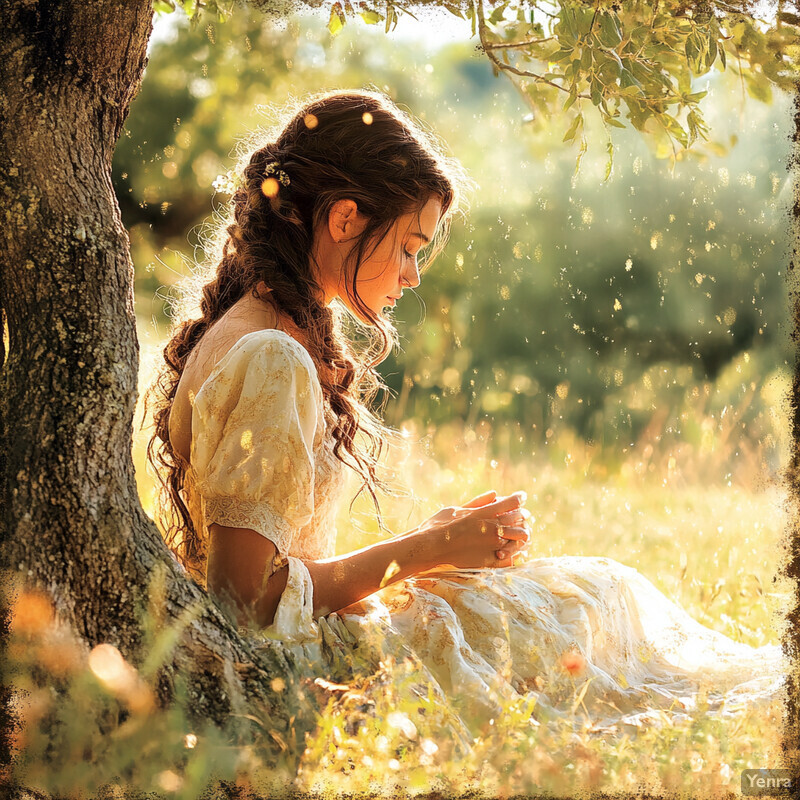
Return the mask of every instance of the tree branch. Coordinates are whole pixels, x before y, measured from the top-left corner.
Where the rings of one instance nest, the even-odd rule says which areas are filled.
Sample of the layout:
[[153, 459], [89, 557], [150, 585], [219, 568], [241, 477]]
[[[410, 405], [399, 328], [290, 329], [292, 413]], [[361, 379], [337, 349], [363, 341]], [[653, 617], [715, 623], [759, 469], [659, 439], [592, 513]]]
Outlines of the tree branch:
[[512, 48], [537, 45], [549, 41], [553, 40], [557, 37], [545, 37], [547, 38], [526, 40], [518, 42], [514, 42], [482, 43], [485, 48], [495, 49]]
[[[487, 56], [494, 65], [500, 70], [524, 77], [528, 77], [551, 86], [564, 92], [569, 93], [569, 89], [554, 82], [537, 73], [518, 69], [518, 68], [500, 61], [494, 54], [491, 47], [492, 43], [488, 42], [487, 37], [489, 31], [485, 20], [483, 4], [483, 0], [475, 0], [473, 8], [478, 20], [478, 32], [482, 47]], [[584, 97], [589, 97], [586, 95], [578, 95]]]

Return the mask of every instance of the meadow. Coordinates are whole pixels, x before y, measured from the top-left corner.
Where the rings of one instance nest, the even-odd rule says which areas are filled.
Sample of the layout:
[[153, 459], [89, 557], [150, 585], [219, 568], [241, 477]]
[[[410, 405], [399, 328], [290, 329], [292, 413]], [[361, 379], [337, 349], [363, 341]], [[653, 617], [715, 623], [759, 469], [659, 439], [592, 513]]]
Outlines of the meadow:
[[[577, 679], [570, 718], [529, 725], [533, 707], [524, 697], [486, 724], [468, 752], [448, 737], [446, 711], [418, 691], [420, 682], [410, 665], [389, 663], [365, 681], [333, 691], [294, 777], [274, 767], [269, 736], [258, 726], [258, 709], [248, 711], [256, 734], [246, 741], [228, 731], [192, 729], [180, 701], [168, 712], [155, 710], [148, 682], [152, 664], [136, 670], [105, 644], [87, 654], [66, 631], [54, 626], [47, 600], [26, 593], [15, 617], [7, 666], [18, 689], [22, 728], [14, 736], [20, 754], [15, 771], [29, 787], [66, 796], [128, 797], [131, 789], [184, 799], [225, 795], [237, 787], [272, 797], [285, 793], [455, 796], [469, 792], [488, 797], [579, 794], [582, 790], [698, 796], [737, 794], [741, 769], [781, 765], [781, 705], [777, 702], [744, 711], [733, 709], [725, 722], [704, 713], [703, 701], [680, 722], [654, 718], [611, 737], [597, 737], [580, 704], [582, 683]], [[703, 624], [750, 645], [777, 644], [791, 587], [777, 576], [786, 519], [779, 469], [766, 468], [787, 455], [788, 433], [785, 416], [773, 413], [770, 445], [738, 439], [735, 408], [719, 421], [688, 391], [688, 402], [700, 428], [712, 432], [693, 445], [672, 442], [652, 429], [621, 456], [588, 445], [568, 428], [554, 430], [535, 455], [497, 458], [490, 442], [515, 439], [514, 427], [457, 424], [425, 427], [413, 419], [401, 423], [405, 446], [392, 454], [393, 469], [402, 477], [407, 496], [382, 501], [386, 524], [399, 533], [439, 508], [493, 488], [502, 494], [524, 488], [535, 522], [528, 556], [601, 555], [632, 565]], [[340, 553], [363, 545], [380, 535], [368, 504], [357, 501], [351, 512], [343, 502], [338, 521]], [[152, 514], [158, 491], [143, 456], [149, 430], [137, 429], [134, 452], [140, 495], [145, 509]], [[144, 349], [140, 389], [150, 380], [158, 349], [152, 344]], [[768, 384], [771, 402], [779, 401], [788, 388], [788, 375], [777, 374]], [[154, 660], [169, 646], [169, 636], [151, 627]], [[352, 497], [357, 487], [352, 481], [345, 496]]]

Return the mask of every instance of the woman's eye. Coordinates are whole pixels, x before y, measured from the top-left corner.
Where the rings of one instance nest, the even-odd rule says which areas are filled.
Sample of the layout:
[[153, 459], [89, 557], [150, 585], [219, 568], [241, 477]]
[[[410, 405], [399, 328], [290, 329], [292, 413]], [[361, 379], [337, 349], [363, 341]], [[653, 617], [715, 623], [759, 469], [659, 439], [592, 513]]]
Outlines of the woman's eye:
[[405, 256], [411, 259], [414, 258], [414, 255], [410, 253], [405, 249], [404, 249], [403, 253], [404, 251]]

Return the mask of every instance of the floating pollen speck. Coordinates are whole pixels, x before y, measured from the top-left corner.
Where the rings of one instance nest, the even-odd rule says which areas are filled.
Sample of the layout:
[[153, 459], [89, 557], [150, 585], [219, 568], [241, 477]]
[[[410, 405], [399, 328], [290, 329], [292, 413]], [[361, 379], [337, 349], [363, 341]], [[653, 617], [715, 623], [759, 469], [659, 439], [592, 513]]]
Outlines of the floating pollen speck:
[[279, 183], [275, 178], [269, 177], [262, 182], [261, 189], [264, 195], [270, 198], [277, 196], [279, 189]]
[[305, 126], [309, 129], [314, 129], [318, 124], [318, 119], [313, 113], [309, 113], [304, 116], [304, 122]]
[[365, 125], [371, 125], [373, 121], [373, 117], [371, 113], [369, 112], [365, 112], [362, 116], [362, 121], [363, 121]]

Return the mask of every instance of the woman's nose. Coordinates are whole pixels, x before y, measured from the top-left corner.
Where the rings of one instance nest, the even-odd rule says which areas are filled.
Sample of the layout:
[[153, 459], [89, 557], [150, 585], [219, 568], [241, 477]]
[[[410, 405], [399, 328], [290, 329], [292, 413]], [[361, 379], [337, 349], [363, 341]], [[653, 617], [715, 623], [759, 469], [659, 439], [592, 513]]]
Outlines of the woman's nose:
[[413, 268], [407, 269], [403, 278], [403, 283], [410, 288], [415, 288], [420, 285], [421, 280], [418, 266], [415, 262]]

